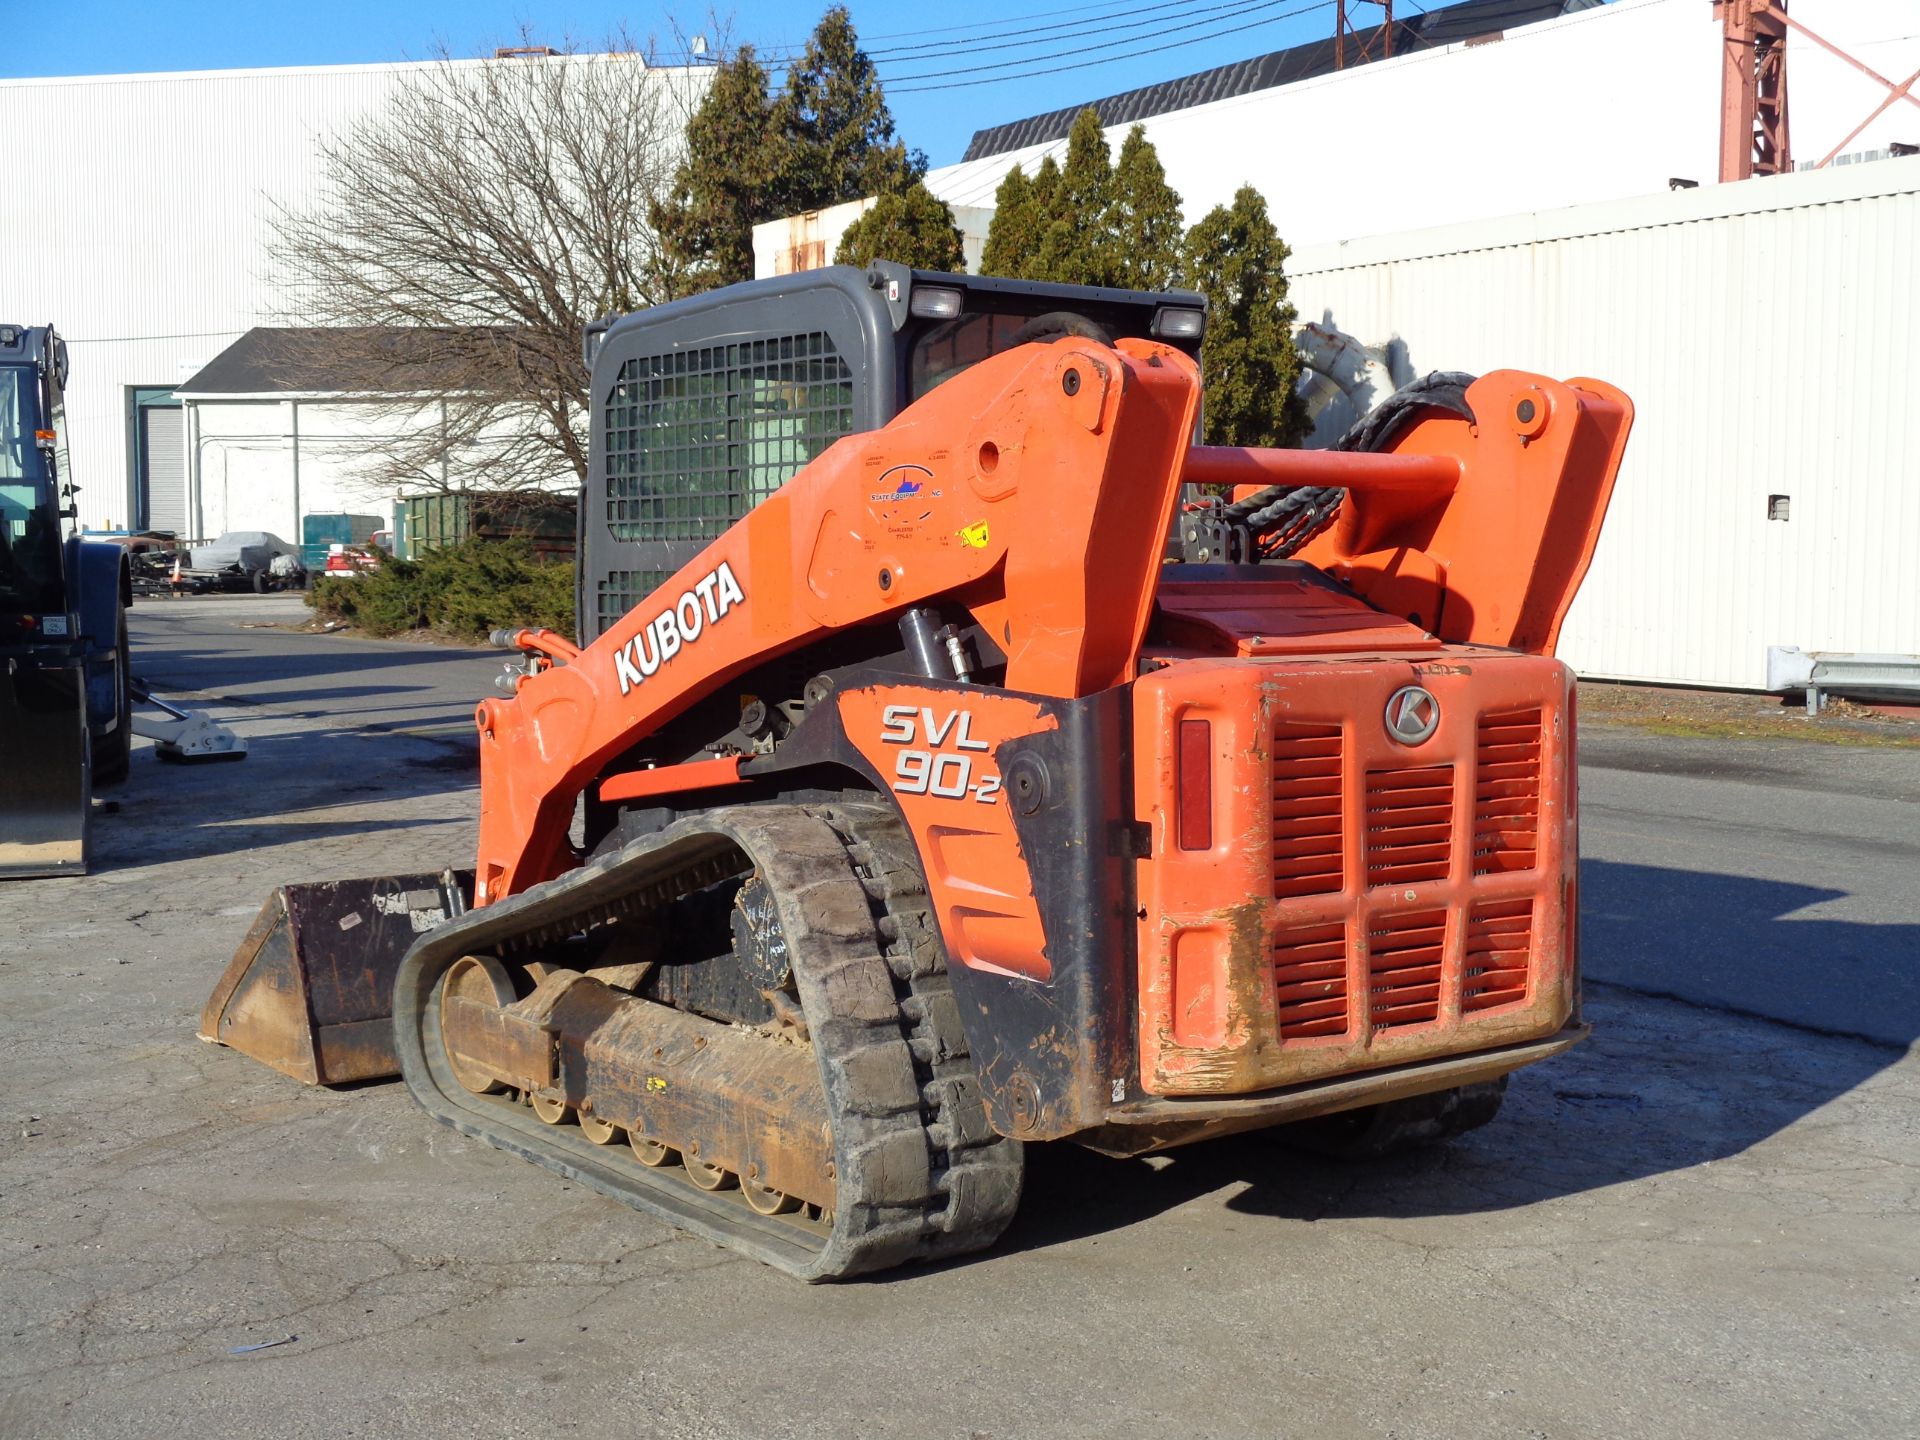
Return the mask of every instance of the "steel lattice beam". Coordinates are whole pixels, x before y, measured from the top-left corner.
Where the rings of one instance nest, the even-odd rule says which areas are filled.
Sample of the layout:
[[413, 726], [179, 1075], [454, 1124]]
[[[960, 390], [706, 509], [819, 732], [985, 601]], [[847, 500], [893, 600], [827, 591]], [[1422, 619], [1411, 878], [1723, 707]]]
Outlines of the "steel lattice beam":
[[1789, 171], [1792, 167], [1786, 66], [1788, 21], [1784, 5], [1768, 0], [1714, 0], [1723, 25], [1723, 66], [1719, 177], [1722, 182]]
[[[1336, 28], [1334, 61], [1336, 69], [1345, 68], [1349, 60], [1349, 42], [1353, 47], [1351, 60], [1355, 65], [1392, 57], [1394, 33], [1394, 0], [1336, 0]], [[1382, 23], [1376, 35], [1368, 38], [1353, 23], [1352, 11], [1362, 4], [1379, 6], [1383, 13]], [[1374, 52], [1377, 43], [1380, 53]]]

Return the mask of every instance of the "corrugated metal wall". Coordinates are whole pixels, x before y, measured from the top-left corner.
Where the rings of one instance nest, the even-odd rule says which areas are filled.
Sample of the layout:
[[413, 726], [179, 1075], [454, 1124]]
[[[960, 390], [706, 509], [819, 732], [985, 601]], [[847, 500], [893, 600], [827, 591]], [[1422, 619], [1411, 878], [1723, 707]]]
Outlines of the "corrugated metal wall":
[[[1288, 265], [1302, 320], [1322, 319], [1372, 344], [1399, 342], [1412, 371], [1517, 367], [1567, 377], [1589, 373], [1620, 385], [1635, 399], [1638, 418], [1595, 563], [1563, 634], [1560, 653], [1585, 675], [1759, 689], [1767, 645], [1916, 654], [1920, 646], [1920, 220], [1920, 156], [1304, 249]], [[1772, 495], [1790, 496], [1790, 519], [1768, 519]]]

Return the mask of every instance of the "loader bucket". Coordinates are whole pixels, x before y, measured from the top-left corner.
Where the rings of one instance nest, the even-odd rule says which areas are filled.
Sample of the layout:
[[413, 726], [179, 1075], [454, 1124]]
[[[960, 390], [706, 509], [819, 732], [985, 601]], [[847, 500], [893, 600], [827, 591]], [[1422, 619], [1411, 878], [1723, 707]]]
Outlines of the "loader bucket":
[[397, 966], [417, 936], [469, 908], [473, 872], [445, 872], [290, 885], [277, 888], [257, 916], [203, 1010], [199, 1038], [231, 1047], [305, 1083], [333, 1085], [400, 1075], [392, 1036], [392, 990]]
[[89, 745], [82, 670], [77, 661], [64, 669], [12, 661], [0, 661], [0, 878], [85, 874], [87, 866], [90, 805]]

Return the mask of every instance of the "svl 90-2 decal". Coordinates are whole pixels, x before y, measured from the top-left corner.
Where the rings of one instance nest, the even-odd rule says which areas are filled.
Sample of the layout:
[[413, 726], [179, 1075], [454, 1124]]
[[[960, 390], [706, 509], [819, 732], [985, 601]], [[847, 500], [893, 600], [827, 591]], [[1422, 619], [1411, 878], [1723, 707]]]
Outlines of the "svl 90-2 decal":
[[904, 747], [896, 753], [891, 785], [899, 793], [955, 799], [970, 798], [985, 805], [995, 805], [1003, 782], [997, 773], [975, 773], [975, 753], [988, 751], [989, 743], [972, 738], [972, 715], [964, 709], [948, 709], [940, 719], [932, 707], [887, 704], [882, 711], [882, 744]]

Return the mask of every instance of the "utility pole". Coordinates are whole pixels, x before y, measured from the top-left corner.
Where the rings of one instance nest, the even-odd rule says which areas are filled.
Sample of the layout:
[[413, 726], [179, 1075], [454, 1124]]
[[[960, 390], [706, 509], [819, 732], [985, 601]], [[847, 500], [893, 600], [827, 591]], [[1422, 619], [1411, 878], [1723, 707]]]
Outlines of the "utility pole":
[[[1334, 61], [1336, 70], [1345, 68], [1349, 59], [1349, 41], [1353, 41], [1352, 63], [1361, 64], [1377, 59], [1391, 58], [1393, 54], [1394, 27], [1394, 0], [1336, 0], [1336, 27]], [[1353, 24], [1351, 11], [1362, 4], [1377, 5], [1383, 12], [1383, 19], [1377, 35], [1371, 38], [1363, 37]], [[1374, 53], [1377, 42], [1379, 53]]]

